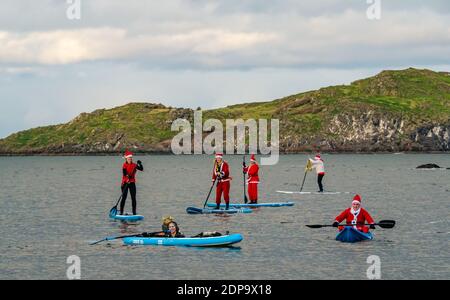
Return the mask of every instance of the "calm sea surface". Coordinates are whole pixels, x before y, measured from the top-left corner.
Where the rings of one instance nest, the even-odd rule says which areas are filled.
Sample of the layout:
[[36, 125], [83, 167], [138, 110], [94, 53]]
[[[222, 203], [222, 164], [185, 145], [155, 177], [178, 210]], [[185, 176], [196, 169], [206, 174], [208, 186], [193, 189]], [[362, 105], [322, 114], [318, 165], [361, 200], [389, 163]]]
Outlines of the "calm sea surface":
[[[375, 254], [381, 258], [381, 279], [450, 279], [450, 170], [416, 170], [418, 164], [435, 163], [443, 167], [450, 167], [450, 154], [325, 155], [324, 160], [327, 173], [324, 179], [325, 190], [352, 193], [332, 195], [289, 195], [277, 193], [277, 190], [296, 191], [302, 179], [307, 155], [281, 155], [278, 165], [261, 167], [260, 202], [295, 201], [295, 206], [291, 207], [257, 209], [253, 213], [226, 216], [206, 215], [188, 215], [185, 210], [189, 206], [202, 206], [210, 186], [211, 156], [144, 156], [134, 158], [143, 160], [145, 172], [138, 172], [138, 213], [145, 215], [145, 221], [132, 225], [108, 220], [108, 212], [120, 195], [119, 187], [122, 159], [118, 157], [0, 157], [1, 206], [0, 279], [66, 279], [67, 257], [74, 254], [81, 258], [81, 279], [330, 279], [338, 277], [342, 279], [367, 279], [368, 257]], [[88, 243], [109, 236], [160, 230], [161, 217], [170, 214], [177, 220], [182, 232], [188, 236], [209, 230], [226, 231], [242, 233], [245, 239], [233, 248], [204, 248], [145, 246], [123, 246], [120, 240], [92, 245]], [[376, 220], [391, 219], [398, 221], [394, 229], [374, 229], [375, 240], [354, 244], [347, 244], [335, 241], [335, 228], [309, 229], [304, 224], [330, 224], [338, 213], [349, 206], [354, 192], [362, 196], [363, 205]], [[242, 156], [226, 156], [233, 177], [231, 194], [232, 202], [243, 202]], [[315, 174], [308, 174], [303, 191], [317, 191]], [[127, 211], [131, 210], [128, 199]]]

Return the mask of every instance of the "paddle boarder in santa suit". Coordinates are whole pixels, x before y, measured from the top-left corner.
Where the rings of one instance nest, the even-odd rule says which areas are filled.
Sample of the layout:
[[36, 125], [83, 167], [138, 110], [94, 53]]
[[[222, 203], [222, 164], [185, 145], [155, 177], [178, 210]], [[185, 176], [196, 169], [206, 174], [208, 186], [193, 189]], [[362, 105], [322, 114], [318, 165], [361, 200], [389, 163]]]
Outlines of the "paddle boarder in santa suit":
[[[369, 232], [369, 227], [365, 226], [366, 222], [369, 224], [373, 224], [375, 223], [373, 219], [369, 213], [365, 209], [361, 207], [361, 199], [360, 195], [355, 195], [352, 202], [352, 207], [348, 208], [345, 210], [335, 218], [335, 222], [333, 224], [334, 227], [339, 227], [339, 231], [343, 230], [344, 226], [339, 226], [339, 223], [346, 219], [346, 225], [353, 225], [354, 228], [365, 233]], [[370, 229], [375, 229], [375, 225], [370, 225]]]
[[316, 169], [318, 186], [319, 186], [319, 191], [317, 192], [323, 192], [323, 186], [322, 181], [325, 174], [324, 164], [320, 154], [316, 154], [315, 158], [313, 159], [309, 158], [310, 163], [311, 161], [312, 167]]
[[142, 163], [139, 159], [137, 162], [137, 164], [133, 162], [133, 153], [127, 150], [126, 150], [124, 155], [125, 161], [122, 167], [123, 176], [122, 177], [122, 182], [121, 187], [123, 196], [120, 205], [120, 214], [123, 215], [124, 208], [126, 199], [128, 195], [128, 191], [130, 191], [132, 202], [132, 207], [133, 215], [136, 215], [136, 178], [135, 178], [137, 170], [144, 171]]
[[243, 174], [247, 174], [248, 178], [247, 180], [248, 188], [248, 192], [250, 203], [251, 204], [257, 204], [258, 198], [258, 193], [257, 188], [259, 181], [258, 170], [259, 172], [259, 166], [255, 158], [255, 154], [251, 154], [250, 162], [250, 166], [247, 167], [243, 161]]
[[227, 162], [223, 160], [223, 153], [216, 153], [215, 158], [215, 162], [212, 177], [213, 182], [217, 179], [216, 192], [216, 205], [215, 209], [220, 209], [220, 205], [222, 196], [223, 193], [224, 200], [226, 204], [226, 210], [230, 209], [229, 208], [229, 200], [230, 182], [231, 178], [230, 176], [229, 166]]

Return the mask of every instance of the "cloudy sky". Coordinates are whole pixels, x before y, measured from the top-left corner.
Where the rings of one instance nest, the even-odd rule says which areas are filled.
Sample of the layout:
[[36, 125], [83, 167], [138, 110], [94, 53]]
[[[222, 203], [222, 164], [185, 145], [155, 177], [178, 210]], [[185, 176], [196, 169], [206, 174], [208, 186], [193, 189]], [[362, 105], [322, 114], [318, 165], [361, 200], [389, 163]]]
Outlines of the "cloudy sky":
[[[384, 69], [399, 69], [413, 67], [450, 71], [450, 0], [381, 0], [380, 20], [370, 20], [366, 14], [372, 0], [175, 0], [165, 1], [143, 0], [2, 0], [0, 5], [0, 138], [17, 131], [37, 126], [66, 122], [82, 112], [89, 112], [98, 108], [109, 108], [131, 102], [154, 102], [177, 107], [210, 108], [245, 102], [270, 100], [300, 92], [336, 84], [347, 84], [354, 80], [374, 75]], [[69, 19], [77, 11], [71, 9], [75, 1], [81, 1], [80, 19]]]

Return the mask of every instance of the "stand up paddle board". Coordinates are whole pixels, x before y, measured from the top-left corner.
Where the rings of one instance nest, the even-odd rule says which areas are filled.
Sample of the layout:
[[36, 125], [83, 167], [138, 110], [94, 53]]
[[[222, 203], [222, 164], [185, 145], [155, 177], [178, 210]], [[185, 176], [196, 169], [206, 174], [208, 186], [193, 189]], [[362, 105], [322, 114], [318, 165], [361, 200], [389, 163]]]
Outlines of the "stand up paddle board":
[[144, 219], [144, 216], [140, 215], [122, 215], [116, 214], [118, 215], [110, 215], [110, 218], [116, 220], [132, 222], [140, 221]]
[[291, 191], [277, 191], [275, 192], [286, 194], [292, 194], [309, 195], [328, 195], [345, 194], [350, 194], [350, 192], [309, 192]]
[[249, 208], [243, 208], [239, 209], [234, 207], [230, 207], [228, 210], [222, 209], [217, 209], [203, 208], [205, 209], [193, 207], [188, 207], [185, 211], [189, 214], [223, 214], [242, 213], [250, 213], [253, 211]]
[[194, 237], [178, 238], [156, 237], [127, 237], [123, 239], [123, 243], [127, 245], [152, 245], [175, 246], [180, 246], [203, 247], [209, 247], [228, 246], [242, 241], [243, 237], [241, 234], [231, 234], [229, 235], [218, 236], [210, 237]]
[[[229, 206], [232, 207], [274, 207], [293, 206], [294, 204], [294, 202], [275, 202], [273, 203], [258, 203], [254, 204], [248, 203], [247, 204], [243, 203], [230, 203]], [[214, 207], [217, 205], [214, 203], [208, 203], [207, 207]], [[221, 204], [220, 207], [224, 207], [227, 205], [225, 204]]]

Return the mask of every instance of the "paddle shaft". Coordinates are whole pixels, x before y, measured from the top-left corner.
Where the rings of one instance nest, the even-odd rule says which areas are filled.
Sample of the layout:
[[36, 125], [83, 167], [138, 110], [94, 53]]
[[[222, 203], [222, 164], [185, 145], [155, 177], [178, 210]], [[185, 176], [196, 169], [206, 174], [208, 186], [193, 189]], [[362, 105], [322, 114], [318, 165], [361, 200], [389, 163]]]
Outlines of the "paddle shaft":
[[123, 185], [123, 189], [121, 195], [116, 203], [117, 204], [113, 207], [117, 207], [121, 199], [122, 199], [126, 189], [128, 185], [128, 183], [126, 183]]
[[[348, 227], [352, 227], [357, 225], [364, 226], [371, 226], [369, 225], [379, 226], [386, 229], [387, 228], [393, 228], [395, 225], [395, 221], [391, 220], [383, 220], [378, 223], [370, 224], [363, 223], [349, 224], [339, 224], [337, 227], [341, 226]], [[328, 224], [324, 225], [306, 225], [307, 227], [312, 228], [332, 227], [336, 227], [336, 226], [331, 225]]]
[[[243, 182], [244, 198], [244, 202], [245, 204], [249, 201], [248, 200], [246, 192], [245, 175], [245, 173], [243, 173]], [[243, 164], [245, 167], [245, 154], [243, 157]]]
[[133, 237], [141, 235], [142, 233], [138, 234], [128, 235], [113, 237], [107, 237], [101, 240], [91, 243], [89, 244], [92, 245], [99, 243], [103, 241], [118, 239], [120, 238]]
[[127, 235], [112, 237], [107, 237], [101, 240], [89, 244], [92, 245], [99, 243], [103, 241], [107, 241], [112, 240], [129, 237], [146, 236], [152, 236], [157, 237], [160, 235], [154, 235], [157, 234], [162, 233], [162, 231], [160, 232], [155, 232], [147, 233], [149, 232], [144, 232], [137, 234]]
[[305, 172], [304, 176], [300, 190], [301, 193], [305, 182], [306, 176], [308, 171], [306, 169]]
[[204, 208], [205, 208], [209, 199], [210, 195], [215, 184], [217, 180], [218, 176], [216, 176], [216, 177], [212, 184], [206, 199], [204, 203], [203, 209]]

